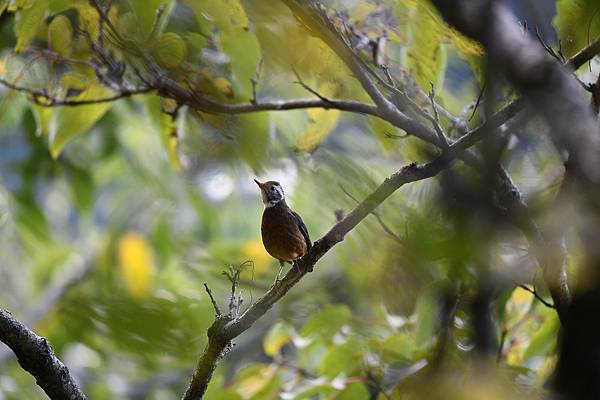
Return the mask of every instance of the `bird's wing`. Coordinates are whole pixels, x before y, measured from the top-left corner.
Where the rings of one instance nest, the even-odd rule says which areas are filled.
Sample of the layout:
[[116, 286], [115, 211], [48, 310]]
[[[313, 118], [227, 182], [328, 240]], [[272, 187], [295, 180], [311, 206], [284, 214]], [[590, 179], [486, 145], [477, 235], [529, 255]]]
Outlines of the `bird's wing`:
[[293, 211], [292, 212], [296, 220], [301, 233], [305, 240], [307, 247], [307, 252], [312, 246], [312, 244], [309, 235], [308, 230], [305, 224], [299, 214]]

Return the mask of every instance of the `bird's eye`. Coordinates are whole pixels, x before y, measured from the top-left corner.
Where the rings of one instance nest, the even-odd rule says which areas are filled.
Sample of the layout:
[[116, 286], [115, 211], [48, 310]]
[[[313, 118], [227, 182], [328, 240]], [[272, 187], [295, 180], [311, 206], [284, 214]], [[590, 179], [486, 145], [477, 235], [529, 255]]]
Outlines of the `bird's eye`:
[[275, 186], [273, 185], [271, 185], [270, 190], [274, 192], [275, 190]]

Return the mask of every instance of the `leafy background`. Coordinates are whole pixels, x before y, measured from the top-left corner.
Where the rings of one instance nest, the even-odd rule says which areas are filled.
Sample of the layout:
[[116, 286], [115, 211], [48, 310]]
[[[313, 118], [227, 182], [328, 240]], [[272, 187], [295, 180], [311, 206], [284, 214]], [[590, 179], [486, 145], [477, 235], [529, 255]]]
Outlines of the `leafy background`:
[[[0, 304], [47, 338], [93, 399], [178, 399], [203, 347], [214, 315], [201, 284], [207, 281], [224, 305], [230, 288], [221, 271], [243, 265], [242, 283], [245, 305], [257, 299], [273, 281], [277, 265], [262, 248], [259, 229], [262, 206], [253, 178], [276, 179], [283, 183], [290, 204], [302, 215], [314, 239], [323, 235], [336, 221], [335, 210], [349, 211], [355, 204], [344, 190], [361, 199], [403, 163], [427, 159], [431, 153], [415, 138], [391, 138], [404, 133], [379, 120], [321, 109], [225, 116], [181, 109], [177, 122], [160, 110], [170, 106], [151, 93], [115, 102], [77, 107], [44, 108], [28, 102], [23, 93], [1, 89], [0, 120]], [[556, 360], [557, 316], [514, 282], [536, 282], [535, 267], [521, 237], [513, 231], [497, 230], [491, 246], [460, 216], [447, 209], [438, 180], [407, 185], [380, 207], [386, 223], [404, 239], [401, 245], [372, 218], [363, 222], [288, 296], [236, 342], [236, 346], [219, 367], [206, 397], [210, 399], [368, 399], [383, 389], [377, 398], [420, 398], [443, 393], [449, 398], [510, 398], [539, 396]], [[224, 102], [245, 102], [252, 97], [252, 80], [259, 66], [258, 98], [307, 98], [292, 71], [325, 96], [367, 100], [358, 83], [324, 43], [306, 32], [282, 2], [130, 0], [119, 3], [111, 17], [126, 40], [125, 47], [113, 46], [116, 53], [146, 48], [170, 75]], [[482, 78], [481, 47], [446, 26], [428, 1], [330, 1], [326, 7], [342, 11], [370, 38], [388, 34], [386, 54], [391, 69], [409, 71], [417, 91], [434, 83], [441, 103], [457, 114], [478, 96]], [[109, 95], [91, 71], [74, 63], [65, 68], [38, 54], [45, 48], [75, 60], [89, 60], [90, 50], [80, 29], [97, 36], [97, 15], [86, 0], [0, 0], [0, 77], [81, 100]], [[595, 0], [515, 3], [517, 15], [540, 26], [547, 40], [560, 39], [565, 56], [570, 56], [600, 33], [600, 17]], [[502, 160], [530, 201], [543, 201], [557, 174], [560, 159], [534, 125]], [[481, 369], [474, 353], [469, 308], [476, 287], [479, 253], [484, 250], [492, 272], [504, 282], [493, 304], [497, 361]], [[38, 399], [44, 395], [4, 348], [0, 348], [0, 399]], [[444, 363], [445, 374], [432, 389], [427, 373], [439, 351], [443, 330], [439, 320], [448, 284], [460, 292]], [[586, 68], [580, 78], [591, 79]], [[157, 23], [157, 9], [165, 10]]]

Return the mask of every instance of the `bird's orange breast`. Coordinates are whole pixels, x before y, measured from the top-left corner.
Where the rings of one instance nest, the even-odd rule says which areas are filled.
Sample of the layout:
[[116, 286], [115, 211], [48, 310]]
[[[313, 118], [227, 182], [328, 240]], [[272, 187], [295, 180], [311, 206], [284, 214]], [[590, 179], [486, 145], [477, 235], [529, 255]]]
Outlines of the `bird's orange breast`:
[[274, 206], [265, 209], [262, 218], [261, 231], [263, 243], [268, 253], [273, 257], [279, 260], [290, 262], [299, 258], [305, 254], [307, 250], [307, 244], [298, 226], [298, 221], [286, 204], [282, 201]]

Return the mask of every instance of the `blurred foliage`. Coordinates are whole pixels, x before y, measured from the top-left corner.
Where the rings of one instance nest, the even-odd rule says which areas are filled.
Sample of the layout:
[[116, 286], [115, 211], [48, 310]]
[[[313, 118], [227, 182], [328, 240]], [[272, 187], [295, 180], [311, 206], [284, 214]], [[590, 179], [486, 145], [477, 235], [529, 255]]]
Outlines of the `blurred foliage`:
[[[289, 203], [302, 215], [314, 240], [336, 223], [335, 210], [350, 211], [356, 204], [343, 190], [360, 200], [403, 164], [426, 159], [433, 153], [420, 142], [377, 118], [319, 109], [237, 115], [207, 114], [173, 104], [152, 94], [78, 107], [41, 107], [26, 100], [28, 95], [3, 88], [0, 109], [0, 303], [49, 340], [92, 399], [179, 399], [204, 344], [214, 313], [202, 285], [206, 281], [224, 305], [230, 289], [222, 271], [251, 259], [242, 276], [243, 308], [256, 299], [271, 285], [277, 267], [260, 242], [261, 201], [252, 177], [275, 179], [283, 183]], [[403, 241], [399, 244], [372, 216], [365, 220], [265, 317], [238, 339], [236, 348], [222, 361], [205, 398], [219, 400], [258, 399], [509, 399], [539, 396], [556, 360], [557, 316], [514, 282], [526, 282], [546, 296], [534, 276], [535, 264], [520, 233], [492, 224], [475, 204], [465, 202], [462, 209], [449, 200], [436, 179], [405, 186], [377, 210], [387, 224]], [[309, 97], [293, 73], [324, 96], [369, 100], [342, 61], [317, 37], [310, 35], [282, 2], [235, 0], [118, 0], [108, 13], [121, 37], [106, 37], [109, 51], [141, 69], [140, 53], [153, 58], [169, 77], [220, 102], [237, 103], [251, 100], [256, 77], [258, 99], [288, 99]], [[0, 0], [0, 77], [71, 100], [95, 99], [112, 95], [86, 63], [92, 55], [89, 40], [98, 38], [98, 14], [87, 0]], [[434, 82], [439, 102], [457, 114], [480, 93], [482, 47], [448, 27], [428, 1], [327, 1], [325, 6], [346, 16], [346, 21], [367, 38], [387, 37], [386, 58], [391, 73], [404, 81], [400, 70], [408, 72], [423, 91]], [[502, 160], [528, 199], [543, 203], [562, 165], [534, 121]], [[474, 352], [471, 307], [483, 261], [498, 284], [492, 305], [497, 362], [484, 363]], [[558, 1], [554, 25], [568, 57], [599, 33], [596, 1]], [[0, 399], [36, 399], [42, 396], [33, 379], [1, 351], [0, 356]], [[65, 289], [55, 304], [43, 304], [46, 293], [83, 265], [92, 265], [86, 277]], [[442, 315], [448, 301], [456, 301], [449, 323], [444, 327]], [[472, 179], [459, 165], [451, 178]], [[49, 310], [37, 318], [32, 311], [45, 305]], [[369, 46], [360, 52], [369, 61]]]

